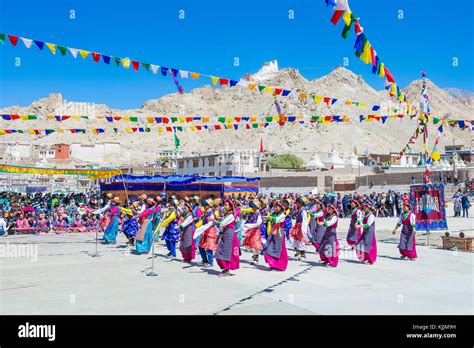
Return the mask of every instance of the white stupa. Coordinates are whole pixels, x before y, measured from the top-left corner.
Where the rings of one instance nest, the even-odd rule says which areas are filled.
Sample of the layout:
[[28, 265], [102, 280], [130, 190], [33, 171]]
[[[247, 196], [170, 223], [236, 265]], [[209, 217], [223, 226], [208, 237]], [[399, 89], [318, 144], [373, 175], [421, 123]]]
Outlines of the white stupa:
[[325, 167], [323, 163], [320, 159], [318, 155], [315, 152], [311, 157], [311, 158], [307, 165], [306, 164], [306, 169], [313, 170], [317, 170]]
[[264, 81], [272, 78], [277, 76], [279, 71], [278, 64], [277, 60], [273, 60], [269, 62], [265, 62], [260, 70], [256, 73], [252, 75], [252, 78], [257, 81]]
[[329, 167], [337, 168], [344, 168], [345, 166], [345, 164], [343, 160], [339, 155], [337, 151], [333, 150], [332, 150], [329, 155], [328, 164]]
[[353, 152], [352, 154], [348, 155], [345, 161], [345, 166], [351, 168], [365, 167], [364, 166], [364, 164], [360, 161], [358, 159], [357, 154], [356, 156]]

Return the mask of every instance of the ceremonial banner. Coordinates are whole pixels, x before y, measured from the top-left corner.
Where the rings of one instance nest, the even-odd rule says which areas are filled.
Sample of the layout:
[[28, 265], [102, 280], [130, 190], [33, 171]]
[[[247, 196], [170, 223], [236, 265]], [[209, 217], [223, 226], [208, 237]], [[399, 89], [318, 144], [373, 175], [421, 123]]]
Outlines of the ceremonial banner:
[[412, 185], [410, 188], [410, 201], [416, 217], [416, 230], [448, 230], [446, 217], [444, 193], [444, 185], [440, 184], [427, 184], [425, 185]]

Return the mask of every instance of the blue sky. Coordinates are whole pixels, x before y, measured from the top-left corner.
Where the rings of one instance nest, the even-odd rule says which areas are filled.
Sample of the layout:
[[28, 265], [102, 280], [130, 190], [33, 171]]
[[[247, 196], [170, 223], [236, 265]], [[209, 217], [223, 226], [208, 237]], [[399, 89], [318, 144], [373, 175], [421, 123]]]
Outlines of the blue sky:
[[[360, 75], [376, 89], [383, 89], [384, 80], [371, 74], [370, 66], [364, 64], [354, 56], [355, 33], [345, 40], [341, 37], [342, 21], [335, 27], [330, 22], [332, 9], [325, 7], [325, 0], [245, 0], [233, 1], [211, 0], [135, 1], [65, 0], [0, 0], [0, 32], [133, 59], [154, 64], [237, 79], [246, 73], [256, 72], [264, 61], [277, 59], [280, 66], [298, 68], [306, 78], [313, 79], [328, 73], [346, 57], [350, 59], [349, 68]], [[363, 27], [368, 38], [401, 87], [418, 78], [423, 69], [439, 87], [457, 87], [474, 91], [473, 72], [473, 23], [474, 1], [451, 2], [438, 0], [349, 0], [350, 6]], [[19, 104], [27, 105], [51, 92], [60, 92], [67, 100], [103, 103], [115, 108], [137, 108], [145, 101], [177, 90], [171, 78], [141, 71], [137, 72], [93, 62], [91, 56], [84, 60], [70, 56], [52, 55], [46, 47], [40, 52], [35, 45], [27, 50], [21, 41], [13, 48], [9, 42], [0, 47], [0, 107]], [[183, 80], [182, 85], [186, 91], [208, 83], [209, 79], [204, 78], [196, 81]], [[178, 16], [180, 10], [185, 10], [185, 20], [180, 20]], [[21, 57], [21, 67], [14, 66], [16, 57]], [[74, 10], [76, 19], [69, 19], [69, 10]], [[453, 68], [452, 61], [456, 56], [460, 65]], [[404, 20], [397, 19], [399, 9], [403, 11]], [[234, 56], [239, 58], [240, 66], [234, 66]], [[294, 19], [290, 20], [287, 13], [294, 10]]]

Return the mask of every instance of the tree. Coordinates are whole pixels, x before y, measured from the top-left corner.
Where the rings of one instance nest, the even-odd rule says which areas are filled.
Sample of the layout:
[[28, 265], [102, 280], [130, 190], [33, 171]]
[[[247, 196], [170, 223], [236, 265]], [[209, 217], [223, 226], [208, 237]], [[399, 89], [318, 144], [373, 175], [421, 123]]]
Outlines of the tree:
[[271, 157], [271, 158], [267, 160], [267, 164], [272, 167], [279, 168], [292, 169], [296, 169], [303, 168], [304, 164], [304, 161], [300, 158], [295, 155], [291, 154], [278, 154]]

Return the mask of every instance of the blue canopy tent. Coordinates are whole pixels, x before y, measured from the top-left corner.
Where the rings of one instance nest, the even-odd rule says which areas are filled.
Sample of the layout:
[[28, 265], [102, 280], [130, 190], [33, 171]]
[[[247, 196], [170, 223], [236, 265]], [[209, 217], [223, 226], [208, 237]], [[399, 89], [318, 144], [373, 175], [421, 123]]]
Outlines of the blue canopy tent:
[[100, 190], [114, 195], [120, 197], [123, 202], [126, 196], [138, 196], [144, 193], [159, 196], [164, 192], [175, 195], [178, 197], [191, 196], [195, 195], [204, 198], [211, 196], [217, 197], [242, 194], [258, 194], [260, 185], [260, 178], [250, 178], [235, 176], [211, 177], [187, 175], [166, 175], [143, 176], [125, 175], [112, 177], [111, 182], [104, 182], [100, 184]]

